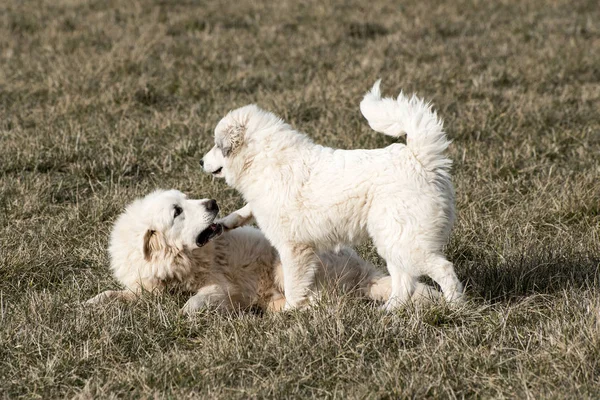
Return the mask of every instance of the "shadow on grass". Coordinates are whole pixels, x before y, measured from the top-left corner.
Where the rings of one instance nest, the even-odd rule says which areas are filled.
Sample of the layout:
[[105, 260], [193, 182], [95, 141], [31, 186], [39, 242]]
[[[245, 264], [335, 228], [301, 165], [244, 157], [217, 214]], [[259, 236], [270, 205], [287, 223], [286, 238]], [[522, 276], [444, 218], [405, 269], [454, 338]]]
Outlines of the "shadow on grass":
[[509, 301], [536, 294], [553, 294], [569, 289], [585, 289], [598, 286], [600, 282], [600, 255], [592, 253], [576, 253], [566, 254], [550, 248], [546, 249], [535, 249], [529, 250], [517, 256], [509, 256], [498, 259], [490, 259], [489, 254], [463, 253], [459, 259], [455, 261], [463, 282], [467, 282], [468, 290], [473, 296], [482, 298], [493, 303]]

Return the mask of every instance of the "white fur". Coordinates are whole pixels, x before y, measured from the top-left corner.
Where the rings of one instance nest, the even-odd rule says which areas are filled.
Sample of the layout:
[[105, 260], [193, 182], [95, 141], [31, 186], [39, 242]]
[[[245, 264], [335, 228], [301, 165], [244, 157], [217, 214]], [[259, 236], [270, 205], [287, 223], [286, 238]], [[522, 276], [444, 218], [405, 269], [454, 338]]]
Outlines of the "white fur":
[[[285, 302], [281, 264], [278, 254], [259, 230], [248, 226], [214, 236], [209, 242], [200, 247], [196, 244], [198, 235], [214, 223], [217, 211], [207, 209], [208, 200], [191, 200], [178, 190], [157, 191], [141, 199], [134, 201], [116, 221], [112, 231], [109, 249], [112, 269], [115, 278], [127, 289], [119, 291], [106, 291], [90, 299], [88, 303], [97, 303], [116, 298], [127, 300], [135, 299], [142, 290], [149, 291], [172, 289], [193, 294], [182, 310], [188, 314], [206, 306], [212, 306], [223, 309], [238, 309], [256, 306], [271, 310], [280, 310]], [[311, 290], [316, 291], [326, 283], [333, 283], [346, 290], [355, 290], [376, 300], [388, 300], [391, 288], [390, 279], [361, 258], [351, 249], [342, 249], [339, 253], [327, 252], [318, 254], [317, 279]], [[419, 297], [426, 299], [436, 297], [436, 293], [422, 285]], [[249, 219], [236, 220], [234, 215], [227, 219], [237, 227]], [[181, 207], [182, 213], [175, 218], [175, 206]]]
[[[171, 259], [180, 252], [197, 248], [195, 241], [196, 237], [213, 222], [217, 214], [209, 212], [204, 208], [208, 200], [190, 200], [182, 193], [176, 190], [163, 191], [159, 190], [131, 203], [115, 222], [111, 235], [109, 249], [111, 261], [111, 268], [116, 279], [131, 291], [137, 291], [143, 287], [150, 291], [167, 281], [188, 272], [178, 269]], [[149, 230], [155, 232], [158, 242], [172, 250], [164, 257], [158, 257], [154, 253], [151, 260], [144, 260], [143, 245], [144, 237]], [[175, 204], [184, 210], [178, 217], [174, 218], [174, 208]]]
[[215, 130], [215, 147], [203, 158], [205, 170], [225, 179], [229, 185], [241, 192], [247, 203], [240, 215], [253, 216], [263, 232], [280, 253], [284, 271], [284, 285], [289, 308], [299, 306], [308, 300], [309, 289], [313, 283], [316, 265], [315, 250], [331, 249], [343, 244], [357, 243], [370, 236], [382, 257], [386, 260], [392, 281], [392, 296], [384, 307], [391, 310], [410, 299], [419, 275], [428, 275], [440, 285], [448, 302], [458, 300], [462, 293], [462, 286], [455, 274], [453, 266], [443, 255], [442, 249], [447, 241], [455, 217], [454, 194], [449, 172], [451, 161], [443, 154], [449, 144], [440, 121], [429, 105], [413, 96], [410, 100], [401, 94], [396, 99], [380, 98], [379, 80], [361, 102], [361, 110], [373, 129], [394, 137], [407, 134], [407, 144], [394, 144], [382, 149], [368, 150], [338, 150], [315, 144], [309, 137], [296, 131], [278, 117], [251, 104], [230, 112], [218, 124]]

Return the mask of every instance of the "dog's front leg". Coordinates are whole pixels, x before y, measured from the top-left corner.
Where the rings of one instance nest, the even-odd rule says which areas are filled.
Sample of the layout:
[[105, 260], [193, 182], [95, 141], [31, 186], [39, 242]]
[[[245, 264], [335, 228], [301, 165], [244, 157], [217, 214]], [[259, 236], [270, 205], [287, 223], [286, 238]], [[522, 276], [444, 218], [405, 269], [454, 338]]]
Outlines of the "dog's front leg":
[[318, 258], [315, 252], [311, 247], [302, 245], [285, 245], [283, 246], [276, 246], [279, 252], [283, 269], [284, 281], [284, 289], [286, 301], [285, 309], [291, 309], [303, 306], [310, 301], [310, 299], [314, 285], [315, 275], [318, 263]]
[[202, 288], [186, 302], [181, 311], [184, 314], [190, 315], [199, 310], [206, 307], [206, 308], [229, 309], [231, 308], [231, 301], [226, 291], [220, 285], [212, 284], [213, 285], [206, 286]]
[[234, 229], [245, 225], [249, 223], [253, 220], [253, 216], [251, 208], [249, 204], [246, 204], [245, 206], [221, 219], [218, 222], [227, 230]]

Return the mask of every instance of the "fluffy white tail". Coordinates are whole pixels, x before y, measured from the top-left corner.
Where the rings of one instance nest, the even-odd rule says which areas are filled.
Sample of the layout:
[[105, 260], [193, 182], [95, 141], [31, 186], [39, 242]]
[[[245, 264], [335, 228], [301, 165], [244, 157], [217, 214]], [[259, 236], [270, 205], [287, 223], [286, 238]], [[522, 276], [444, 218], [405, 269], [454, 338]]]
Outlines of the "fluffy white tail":
[[432, 109], [430, 104], [425, 102], [414, 95], [409, 99], [400, 93], [397, 99], [389, 98], [381, 98], [380, 86], [381, 80], [378, 80], [360, 103], [360, 108], [363, 115], [368, 121], [371, 128], [378, 132], [395, 137], [407, 134], [407, 146], [423, 166], [430, 171], [448, 171], [451, 165], [451, 160], [446, 157], [444, 153], [450, 143], [443, 130], [443, 123]]

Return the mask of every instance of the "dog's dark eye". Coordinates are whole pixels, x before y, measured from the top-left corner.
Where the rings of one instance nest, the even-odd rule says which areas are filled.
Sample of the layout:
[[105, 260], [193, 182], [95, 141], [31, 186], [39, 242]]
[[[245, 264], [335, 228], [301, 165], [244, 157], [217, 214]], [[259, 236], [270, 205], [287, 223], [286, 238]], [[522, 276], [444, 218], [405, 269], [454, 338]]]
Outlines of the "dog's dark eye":
[[183, 210], [180, 206], [176, 205], [173, 206], [174, 210], [174, 218], [177, 218], [181, 213], [182, 215]]

